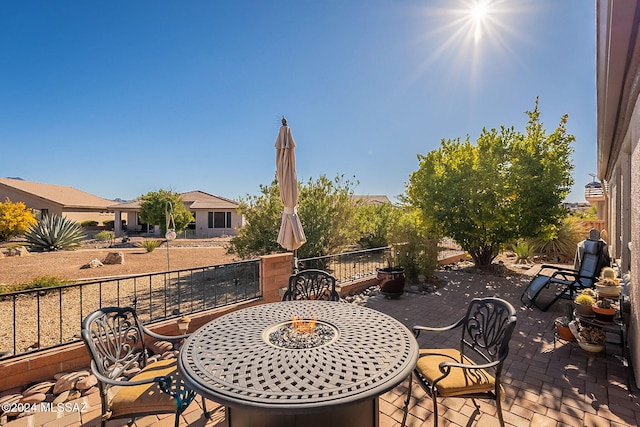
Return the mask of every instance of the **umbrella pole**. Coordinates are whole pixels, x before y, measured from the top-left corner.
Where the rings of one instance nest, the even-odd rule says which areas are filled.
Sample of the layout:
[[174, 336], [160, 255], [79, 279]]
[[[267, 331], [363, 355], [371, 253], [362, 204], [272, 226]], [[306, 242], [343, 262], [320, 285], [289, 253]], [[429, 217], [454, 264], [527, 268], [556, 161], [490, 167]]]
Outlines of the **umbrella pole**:
[[297, 274], [298, 272], [298, 261], [297, 254], [297, 250], [296, 248], [293, 252], [293, 258], [292, 262], [293, 262], [292, 270], [293, 274]]

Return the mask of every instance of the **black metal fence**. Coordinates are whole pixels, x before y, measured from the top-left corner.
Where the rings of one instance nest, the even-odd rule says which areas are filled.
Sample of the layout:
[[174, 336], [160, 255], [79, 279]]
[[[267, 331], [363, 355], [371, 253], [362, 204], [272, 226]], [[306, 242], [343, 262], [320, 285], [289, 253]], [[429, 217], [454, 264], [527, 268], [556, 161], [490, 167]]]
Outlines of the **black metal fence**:
[[146, 323], [211, 309], [258, 297], [261, 293], [259, 282], [259, 259], [248, 261], [160, 273], [138, 275], [42, 289], [13, 292], [0, 295], [0, 357], [10, 357], [57, 346], [78, 340], [81, 320], [89, 313], [103, 306], [135, 306], [142, 321]]
[[375, 277], [377, 274], [377, 269], [385, 267], [392, 248], [391, 246], [342, 253], [319, 257], [300, 259], [297, 262], [297, 270], [314, 269], [318, 269], [327, 271], [337, 278], [337, 284], [343, 284], [369, 277]]

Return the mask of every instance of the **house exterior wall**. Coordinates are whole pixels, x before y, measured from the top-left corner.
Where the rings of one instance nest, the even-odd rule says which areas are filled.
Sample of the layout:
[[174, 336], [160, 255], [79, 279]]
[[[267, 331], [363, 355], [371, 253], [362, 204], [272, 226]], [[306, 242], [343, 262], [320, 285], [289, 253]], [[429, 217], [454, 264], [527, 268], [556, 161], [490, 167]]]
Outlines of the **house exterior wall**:
[[0, 201], [4, 203], [8, 197], [12, 203], [21, 202], [25, 204], [28, 208], [42, 211], [43, 210], [47, 210], [49, 214], [53, 214], [63, 216], [62, 205], [30, 195], [16, 189], [2, 185], [0, 185]]
[[[242, 217], [237, 213], [235, 209], [218, 209], [210, 211], [204, 210], [195, 210], [196, 224], [196, 228], [195, 232], [196, 238], [209, 238], [227, 236], [233, 236], [237, 235], [237, 230], [242, 224]], [[209, 228], [209, 212], [231, 212], [231, 223], [229, 228]]]

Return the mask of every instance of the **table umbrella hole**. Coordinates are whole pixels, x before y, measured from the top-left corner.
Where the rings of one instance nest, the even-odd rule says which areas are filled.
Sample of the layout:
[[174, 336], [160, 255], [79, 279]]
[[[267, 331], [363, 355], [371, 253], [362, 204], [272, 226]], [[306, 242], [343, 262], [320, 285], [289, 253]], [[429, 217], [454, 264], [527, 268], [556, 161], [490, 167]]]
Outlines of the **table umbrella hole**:
[[320, 347], [328, 344], [336, 340], [339, 336], [338, 328], [326, 322], [314, 319], [304, 319], [295, 317], [291, 320], [279, 323], [266, 328], [263, 334], [263, 338], [265, 342], [276, 347], [287, 349], [307, 349]]

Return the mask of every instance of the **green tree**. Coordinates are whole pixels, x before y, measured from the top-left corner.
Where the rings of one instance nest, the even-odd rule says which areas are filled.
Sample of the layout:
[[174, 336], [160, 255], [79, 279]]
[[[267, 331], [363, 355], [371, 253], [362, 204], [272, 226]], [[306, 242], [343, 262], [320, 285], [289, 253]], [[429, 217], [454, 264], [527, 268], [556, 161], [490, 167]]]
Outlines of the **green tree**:
[[27, 208], [23, 202], [12, 203], [8, 197], [4, 203], [0, 202], [0, 241], [6, 241], [17, 235], [26, 233], [32, 225], [36, 225], [37, 221], [31, 209]]
[[[167, 190], [160, 189], [159, 191], [147, 193], [139, 197], [141, 204], [139, 216], [142, 222], [153, 225], [159, 225], [163, 235], [167, 231], [167, 212], [171, 207], [173, 212], [173, 220], [176, 232], [184, 230], [188, 224], [194, 220], [193, 216], [183, 203], [180, 194]], [[172, 224], [169, 224], [170, 228]]]
[[[347, 245], [355, 243], [359, 234], [355, 217], [355, 205], [351, 198], [354, 183], [340, 176], [330, 179], [323, 175], [316, 180], [310, 179], [305, 183], [299, 183], [298, 213], [307, 239], [306, 243], [296, 251], [299, 258], [322, 256], [337, 252]], [[245, 218], [247, 225], [240, 229], [238, 234], [230, 243], [228, 251], [244, 258], [285, 251], [277, 242], [283, 209], [276, 180], [269, 185], [260, 185], [260, 194], [241, 199], [239, 211]]]
[[513, 128], [483, 129], [475, 146], [467, 139], [463, 142], [458, 139], [441, 141], [441, 147], [424, 156], [419, 155], [419, 169], [411, 174], [406, 191], [406, 200], [419, 209], [430, 226], [440, 234], [453, 238], [471, 255], [476, 265], [489, 265], [498, 253], [503, 244], [525, 238], [534, 238], [559, 225], [567, 213], [560, 204], [568, 194], [573, 183], [571, 156], [573, 150], [571, 144], [575, 138], [566, 131], [567, 114], [562, 117], [556, 130], [548, 135], [541, 124], [537, 99], [534, 110], [525, 112], [529, 119], [525, 133], [517, 132]]
[[359, 244], [366, 249], [386, 246], [390, 244], [392, 239], [392, 235], [397, 228], [401, 220], [404, 213], [402, 208], [388, 203], [381, 204], [359, 204], [356, 208], [356, 220], [358, 224], [360, 236]]

